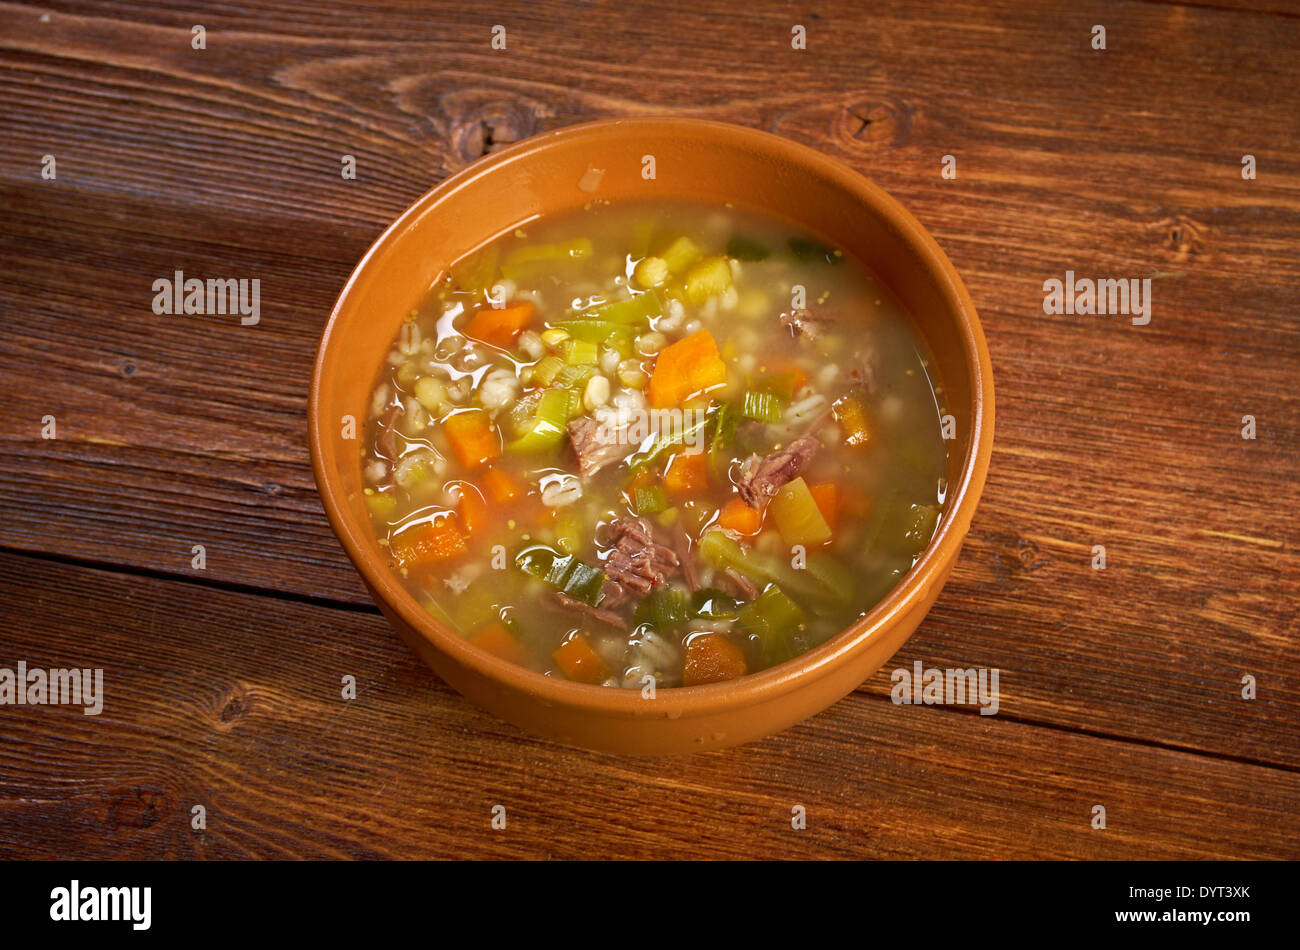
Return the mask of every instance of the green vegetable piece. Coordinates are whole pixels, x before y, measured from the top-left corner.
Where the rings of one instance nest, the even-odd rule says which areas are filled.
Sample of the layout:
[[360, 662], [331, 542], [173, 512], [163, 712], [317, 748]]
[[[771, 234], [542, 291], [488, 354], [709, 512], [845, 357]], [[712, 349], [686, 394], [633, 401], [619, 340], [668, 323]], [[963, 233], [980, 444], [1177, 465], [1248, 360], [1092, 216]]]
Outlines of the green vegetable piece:
[[822, 262], [833, 264], [838, 264], [842, 262], [843, 258], [842, 252], [834, 250], [816, 241], [801, 237], [790, 237], [788, 241], [789, 248], [802, 263]]
[[764, 260], [770, 256], [770, 249], [760, 242], [745, 235], [737, 233], [732, 236], [727, 245], [726, 252], [727, 256], [735, 258], [742, 261], [753, 262]]
[[658, 296], [652, 291], [646, 291], [628, 299], [604, 304], [593, 309], [583, 312], [583, 319], [622, 325], [639, 324], [647, 324], [653, 318], [662, 315], [662, 305]]
[[693, 615], [686, 592], [672, 587], [655, 590], [637, 606], [634, 616], [635, 623], [648, 623], [659, 631], [671, 630], [691, 619]]
[[557, 388], [548, 390], [543, 393], [532, 421], [523, 435], [507, 444], [506, 448], [511, 452], [532, 453], [546, 452], [558, 447], [567, 434], [567, 424], [571, 415], [572, 397], [569, 391]]
[[535, 545], [521, 551], [516, 557], [516, 566], [528, 574], [576, 599], [593, 606], [599, 601], [606, 577], [603, 571], [587, 564], [573, 555], [564, 555], [545, 545]]
[[565, 360], [552, 354], [544, 357], [534, 366], [533, 377], [544, 386], [550, 386], [554, 381], [557, 375], [566, 365]]
[[599, 362], [599, 344], [587, 340], [571, 339], [565, 351], [565, 357], [568, 364], [572, 366], [593, 366]]
[[664, 487], [657, 485], [646, 487], [637, 487], [634, 492], [634, 506], [638, 514], [657, 514], [666, 510], [669, 506], [669, 500]]
[[775, 584], [769, 584], [758, 598], [740, 610], [738, 621], [740, 626], [760, 640], [762, 658], [765, 665], [770, 666], [783, 662], [798, 654], [799, 650], [795, 642], [795, 635], [803, 629], [805, 618], [802, 609]]
[[746, 391], [742, 399], [741, 416], [767, 423], [775, 423], [780, 421], [785, 408], [785, 401], [769, 388], [761, 388]]
[[536, 244], [517, 247], [510, 252], [501, 263], [501, 273], [510, 280], [517, 280], [525, 278], [541, 270], [552, 269], [557, 265], [572, 260], [580, 260], [590, 256], [593, 252], [592, 242], [586, 238], [580, 238], [572, 241], [556, 244]]
[[698, 617], [710, 619], [734, 619], [738, 614], [738, 605], [735, 599], [715, 588], [702, 588], [692, 594], [690, 605], [692, 613]]

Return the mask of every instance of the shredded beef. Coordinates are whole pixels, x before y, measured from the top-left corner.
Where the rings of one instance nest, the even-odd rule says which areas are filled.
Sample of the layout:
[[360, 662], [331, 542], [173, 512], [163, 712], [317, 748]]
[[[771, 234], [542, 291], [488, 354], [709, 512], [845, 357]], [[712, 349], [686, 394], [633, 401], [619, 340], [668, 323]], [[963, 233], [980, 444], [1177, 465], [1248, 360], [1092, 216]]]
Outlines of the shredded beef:
[[611, 610], [600, 607], [594, 607], [584, 602], [570, 596], [561, 591], [557, 591], [554, 595], [555, 600], [562, 606], [570, 610], [580, 612], [620, 630], [628, 630], [628, 625], [625, 619]]
[[735, 593], [738, 599], [745, 601], [752, 601], [758, 596], [758, 589], [751, 581], [733, 568], [727, 567], [717, 579], [723, 582], [730, 592]]
[[574, 453], [578, 461], [580, 475], [585, 477], [593, 475], [609, 464], [622, 460], [635, 447], [617, 438], [614, 432], [589, 416], [581, 416], [568, 422], [568, 431]]
[[819, 445], [818, 441], [810, 436], [802, 436], [764, 457], [751, 457], [745, 464], [738, 479], [737, 486], [742, 497], [751, 507], [761, 508], [772, 498], [781, 487], [799, 475], [814, 455]]
[[665, 546], [655, 542], [650, 524], [641, 518], [623, 517], [611, 522], [611, 550], [602, 565], [610, 581], [618, 587], [621, 594], [644, 598], [656, 585], [662, 584], [681, 566], [677, 554]]
[[701, 586], [694, 554], [691, 549], [690, 537], [685, 530], [677, 530], [676, 535], [676, 551], [683, 575], [689, 589], [692, 593], [699, 590]]

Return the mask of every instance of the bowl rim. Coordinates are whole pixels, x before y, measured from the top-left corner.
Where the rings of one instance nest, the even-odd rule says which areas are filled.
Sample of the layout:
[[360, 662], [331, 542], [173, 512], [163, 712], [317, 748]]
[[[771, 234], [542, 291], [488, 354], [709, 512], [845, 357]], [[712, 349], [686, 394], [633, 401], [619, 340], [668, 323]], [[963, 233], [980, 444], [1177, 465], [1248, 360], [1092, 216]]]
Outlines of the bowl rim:
[[[309, 446], [316, 487], [332, 529], [375, 599], [393, 611], [430, 646], [493, 682], [550, 704], [624, 718], [696, 717], [754, 706], [811, 684], [862, 651], [921, 600], [940, 571], [957, 557], [984, 484], [991, 456], [994, 412], [992, 369], [986, 340], [973, 302], [954, 266], [926, 228], [896, 199], [857, 170], [817, 149], [763, 130], [707, 119], [665, 116], [600, 119], [539, 133], [476, 161], [438, 183], [408, 207], [371, 245], [344, 283], [321, 335], [312, 370], [308, 411]], [[500, 168], [558, 144], [622, 134], [632, 129], [663, 133], [688, 132], [709, 142], [750, 148], [817, 175], [872, 209], [924, 263], [957, 326], [971, 389], [971, 432], [969, 444], [938, 530], [909, 572], [869, 611], [823, 643], [779, 665], [732, 680], [706, 685], [658, 689], [648, 702], [641, 690], [575, 683], [524, 668], [493, 655], [438, 621], [401, 585], [381, 556], [367, 525], [356, 525], [331, 460], [339, 453], [329, 447], [335, 428], [320, 417], [326, 355], [338, 324], [366, 270], [437, 203]]]

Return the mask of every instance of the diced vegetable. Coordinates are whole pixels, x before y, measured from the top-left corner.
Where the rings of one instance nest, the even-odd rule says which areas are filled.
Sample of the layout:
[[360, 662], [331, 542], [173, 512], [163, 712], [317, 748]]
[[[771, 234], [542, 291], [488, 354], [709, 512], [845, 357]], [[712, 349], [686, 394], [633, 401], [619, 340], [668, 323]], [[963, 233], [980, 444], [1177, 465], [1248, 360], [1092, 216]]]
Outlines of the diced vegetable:
[[576, 634], [567, 640], [553, 653], [552, 657], [560, 671], [569, 679], [580, 683], [593, 684], [601, 683], [609, 677], [610, 672], [604, 661], [591, 646], [584, 634]]
[[659, 353], [648, 387], [647, 395], [652, 408], [671, 408], [694, 396], [725, 384], [727, 377], [726, 365], [721, 358], [712, 335], [706, 330], [701, 330], [670, 345]]
[[636, 624], [648, 623], [660, 632], [672, 630], [693, 617], [687, 594], [680, 589], [669, 587], [655, 590], [637, 605], [634, 617]]
[[500, 257], [500, 245], [494, 242], [486, 247], [458, 261], [451, 269], [450, 275], [452, 287], [462, 291], [477, 292], [490, 288], [497, 274]]
[[509, 349], [523, 330], [527, 328], [535, 311], [534, 303], [526, 301], [498, 309], [489, 307], [478, 309], [464, 331], [469, 336], [502, 349]]
[[725, 257], [717, 256], [705, 260], [691, 267], [687, 274], [684, 294], [687, 301], [696, 304], [702, 304], [711, 297], [724, 293], [732, 284], [732, 275], [730, 265]]
[[594, 366], [599, 360], [599, 347], [597, 343], [585, 340], [571, 339], [565, 349], [565, 358], [567, 363], [572, 366]]
[[607, 345], [625, 355], [633, 353], [636, 327], [604, 320], [574, 319], [564, 322], [565, 329], [572, 338]]
[[526, 432], [506, 446], [513, 452], [534, 453], [549, 451], [558, 447], [566, 437], [567, 425], [571, 412], [571, 397], [568, 391], [558, 388], [546, 390], [542, 395], [533, 418]]
[[842, 397], [833, 404], [833, 415], [842, 432], [844, 443], [851, 446], [863, 445], [870, 441], [871, 436], [865, 408], [861, 400], [856, 395], [850, 394]]
[[763, 388], [745, 391], [742, 400], [741, 415], [747, 418], [767, 423], [776, 423], [780, 421], [785, 407], [785, 400], [769, 389]]
[[653, 318], [662, 315], [662, 305], [657, 295], [651, 290], [624, 300], [607, 303], [583, 313], [584, 320], [625, 325], [646, 324]]
[[734, 618], [738, 611], [738, 605], [734, 598], [714, 588], [702, 588], [692, 594], [690, 604], [692, 613], [697, 617], [711, 619], [727, 619]]
[[603, 571], [587, 564], [571, 554], [562, 554], [545, 545], [533, 545], [520, 552], [516, 557], [516, 565], [526, 573], [578, 600], [593, 606], [598, 603], [606, 577]]
[[557, 375], [566, 365], [565, 359], [549, 353], [535, 364], [533, 375], [535, 380], [544, 386], [550, 386], [554, 381]]
[[414, 387], [414, 391], [417, 401], [428, 413], [440, 415], [449, 404], [446, 383], [434, 376], [424, 376], [417, 380]]
[[866, 546], [902, 554], [917, 554], [927, 545], [933, 535], [939, 512], [938, 508], [932, 505], [908, 503], [900, 491], [896, 490], [885, 503], [878, 515], [875, 523], [869, 531]]
[[513, 249], [501, 263], [501, 273], [510, 280], [519, 280], [533, 274], [569, 260], [580, 260], [590, 256], [593, 251], [592, 242], [584, 237], [559, 244], [527, 245]]
[[636, 487], [633, 491], [634, 507], [638, 514], [655, 514], [665, 511], [669, 506], [669, 499], [663, 487], [656, 485], [647, 487]]
[[396, 497], [390, 493], [384, 493], [372, 491], [367, 491], [364, 496], [366, 505], [371, 514], [383, 520], [390, 518], [396, 512], [398, 504]]
[[500, 468], [493, 467], [486, 470], [481, 477], [480, 481], [487, 497], [493, 502], [500, 505], [508, 504], [522, 497], [526, 491], [525, 486], [519, 482], [516, 478]]
[[809, 486], [809, 491], [829, 528], [833, 533], [836, 526], [839, 497], [839, 489], [837, 483], [827, 482]]
[[778, 587], [773, 584], [767, 586], [755, 600], [741, 609], [738, 621], [741, 627], [759, 639], [764, 665], [771, 666], [786, 660], [799, 653], [793, 637], [802, 630], [805, 622], [804, 614], [800, 607]]
[[501, 439], [490, 417], [483, 410], [472, 409], [451, 414], [443, 421], [443, 431], [461, 465], [468, 469], [475, 469], [499, 457], [501, 453]]
[[422, 521], [403, 529], [392, 538], [391, 549], [400, 566], [410, 569], [451, 560], [465, 553], [468, 549], [465, 538], [459, 529], [453, 515], [445, 514], [426, 521]]
[[738, 414], [730, 403], [722, 403], [711, 415], [711, 428], [709, 450], [711, 461], [715, 468], [720, 468], [729, 462], [728, 450], [731, 446], [734, 438]]
[[787, 545], [811, 545], [822, 544], [831, 538], [831, 530], [821, 512], [813, 495], [802, 477], [797, 477], [780, 488], [769, 504], [768, 509], [783, 540]]
[[748, 665], [742, 650], [720, 633], [703, 633], [692, 637], [686, 645], [683, 657], [682, 686], [695, 686], [735, 679], [748, 674]]
[[629, 464], [633, 473], [638, 475], [647, 466], [658, 461], [663, 455], [676, 447], [684, 445], [694, 440], [702, 429], [707, 429], [714, 416], [714, 411], [709, 411], [689, 425], [664, 427], [656, 436], [648, 449], [638, 452], [630, 457]]
[[667, 280], [670, 275], [667, 262], [661, 257], [647, 256], [638, 261], [634, 268], [633, 277], [642, 287], [650, 288], [662, 286]]
[[663, 477], [663, 484], [668, 493], [677, 496], [690, 496], [699, 494], [707, 490], [709, 482], [709, 458], [704, 452], [686, 452], [676, 453], [670, 460]]
[[790, 237], [787, 245], [801, 263], [820, 262], [839, 264], [843, 259], [842, 254], [816, 241], [800, 237]]
[[530, 660], [530, 653], [502, 623], [494, 623], [485, 627], [472, 637], [470, 642], [500, 658], [519, 665], [527, 665]]
[[773, 559], [765, 558], [755, 552], [747, 552], [742, 545], [719, 530], [708, 530], [701, 536], [698, 547], [701, 558], [719, 569], [731, 568], [747, 578], [760, 580], [765, 582], [774, 580], [780, 572], [780, 568]]
[[674, 275], [683, 271], [702, 257], [702, 252], [698, 246], [686, 236], [681, 236], [666, 248], [661, 255], [668, 266], [669, 272]]
[[582, 526], [576, 517], [571, 513], [565, 513], [557, 516], [555, 527], [556, 533], [556, 547], [565, 554], [573, 555], [581, 548], [583, 539], [583, 531]]
[[717, 523], [720, 527], [733, 532], [742, 536], [754, 536], [762, 529], [763, 511], [750, 507], [742, 498], [736, 497], [728, 501], [720, 511]]
[[745, 235], [737, 233], [732, 236], [727, 245], [726, 252], [728, 256], [743, 261], [754, 262], [763, 260], [770, 256], [770, 250], [762, 243]]
[[483, 530], [489, 523], [490, 519], [488, 506], [483, 496], [475, 486], [467, 482], [462, 482], [460, 502], [458, 507], [460, 523], [467, 535], [474, 536]]

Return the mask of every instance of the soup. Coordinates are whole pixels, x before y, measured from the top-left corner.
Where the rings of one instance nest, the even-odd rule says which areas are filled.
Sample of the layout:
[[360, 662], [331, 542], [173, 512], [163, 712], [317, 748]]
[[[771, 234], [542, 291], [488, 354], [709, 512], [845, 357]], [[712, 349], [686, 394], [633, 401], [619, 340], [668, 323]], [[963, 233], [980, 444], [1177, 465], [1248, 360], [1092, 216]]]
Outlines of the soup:
[[947, 464], [939, 397], [924, 345], [898, 302], [871, 272], [843, 252], [785, 223], [727, 206], [593, 202], [580, 211], [526, 224], [452, 267], [405, 320], [376, 382], [363, 448], [364, 492], [378, 540], [407, 589], [438, 619], [484, 649], [537, 672], [585, 683], [649, 689], [720, 682], [778, 665], [829, 639], [878, 602], [914, 564], [943, 514]]

